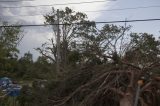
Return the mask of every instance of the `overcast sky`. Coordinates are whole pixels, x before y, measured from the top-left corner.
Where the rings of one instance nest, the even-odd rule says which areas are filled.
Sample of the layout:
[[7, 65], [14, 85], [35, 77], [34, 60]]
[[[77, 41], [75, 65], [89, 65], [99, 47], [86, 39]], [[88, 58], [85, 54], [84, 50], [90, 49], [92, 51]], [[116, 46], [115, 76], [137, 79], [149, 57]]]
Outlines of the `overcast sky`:
[[[143, 19], [156, 18], [160, 18], [160, 13], [159, 15], [160, 7], [160, 0], [118, 0], [114, 1], [102, 2], [83, 4], [79, 4], [60, 6], [54, 6], [54, 8], [57, 8], [62, 9], [67, 6], [77, 11], [85, 12], [88, 16], [89, 20], [98, 21], [112, 21], [123, 20], [128, 19], [126, 20]], [[91, 1], [104, 1], [102, 0], [33, 0], [35, 1], [25, 2], [10, 2], [12, 3], [6, 2], [0, 2], [0, 18], [2, 20], [8, 21], [10, 23], [17, 23], [17, 22], [21, 24], [42, 24], [44, 23], [44, 19], [42, 15], [32, 16], [16, 16], [15, 18], [15, 15], [25, 15], [46, 14], [51, 11], [51, 7], [44, 7], [24, 8], [1, 8], [2, 7], [6, 7], [25, 6], [42, 5], [46, 5], [70, 3], [86, 2]], [[40, 47], [40, 45], [52, 36], [52, 32], [51, 28], [47, 27], [28, 27], [23, 29], [24, 31], [24, 35], [25, 35], [20, 45], [19, 44], [20, 53], [21, 57], [25, 52], [31, 51], [30, 52], [34, 54], [34, 59], [38, 56], [36, 51], [32, 48]], [[159, 36], [160, 26], [160, 21], [154, 21], [150, 22], [144, 22], [128, 23], [126, 24], [131, 25], [133, 26], [131, 31], [136, 32], [145, 32], [152, 33], [157, 37]], [[145, 8], [130, 10], [109, 11], [93, 12], [86, 12], [87, 11], [91, 11], [116, 9], [129, 8], [144, 7], [148, 7], [152, 6], [153, 7], [151, 8]], [[124, 23], [122, 24], [117, 24], [119, 25], [123, 25]]]

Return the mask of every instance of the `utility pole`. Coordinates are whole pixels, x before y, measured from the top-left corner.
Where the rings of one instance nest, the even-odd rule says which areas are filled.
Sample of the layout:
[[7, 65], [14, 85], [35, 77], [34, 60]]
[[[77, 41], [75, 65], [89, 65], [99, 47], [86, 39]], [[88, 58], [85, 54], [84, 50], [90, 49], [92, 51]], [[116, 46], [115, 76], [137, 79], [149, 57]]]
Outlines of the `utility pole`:
[[57, 9], [57, 65], [56, 63], [57, 67], [56, 71], [57, 69], [57, 76], [59, 74], [60, 70], [60, 35], [59, 22], [59, 9]]

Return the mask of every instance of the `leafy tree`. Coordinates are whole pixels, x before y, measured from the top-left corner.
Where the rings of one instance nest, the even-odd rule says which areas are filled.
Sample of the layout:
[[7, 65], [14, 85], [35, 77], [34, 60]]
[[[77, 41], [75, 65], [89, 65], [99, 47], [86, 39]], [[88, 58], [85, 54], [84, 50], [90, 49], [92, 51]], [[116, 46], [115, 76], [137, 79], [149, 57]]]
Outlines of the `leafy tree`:
[[123, 56], [128, 45], [128, 40], [127, 42], [128, 37], [126, 33], [130, 30], [131, 26], [118, 26], [111, 24], [113, 25], [109, 25], [107, 24], [103, 26], [101, 30], [100, 31], [99, 29], [100, 33], [99, 39], [101, 39], [101, 43], [100, 44], [103, 51], [105, 51], [105, 53], [107, 57], [107, 58], [111, 59], [114, 63], [118, 63], [120, 58], [123, 57]]
[[160, 44], [159, 40], [156, 40], [154, 36], [152, 34], [144, 33], [132, 33], [130, 34], [131, 38], [130, 46], [127, 52], [126, 51], [125, 59], [126, 61], [142, 68], [152, 66], [150, 65], [157, 64], [159, 61], [159, 56], [160, 50], [159, 48]]
[[87, 63], [90, 62], [96, 64], [104, 64], [109, 60], [111, 60], [114, 61], [112, 62], [117, 64], [118, 63], [120, 58], [122, 58], [129, 43], [130, 42], [126, 40], [128, 36], [127, 36], [126, 32], [129, 31], [130, 27], [131, 26], [121, 26], [111, 25], [107, 24], [103, 26], [101, 30], [98, 29], [94, 23], [95, 22], [90, 22], [90, 24], [85, 25], [81, 25], [77, 30], [78, 33], [76, 33], [77, 38], [81, 41], [82, 41], [79, 50], [82, 52], [84, 60], [86, 61], [87, 59]]
[[[19, 44], [23, 37], [22, 32], [20, 28], [20, 27], [0, 27], [0, 70], [12, 70], [14, 69], [14, 65], [17, 63], [15, 63], [18, 57], [17, 55], [19, 52], [18, 48], [17, 50], [17, 45]], [[4, 26], [6, 25], [10, 25], [7, 23], [3, 23]]]
[[105, 57], [104, 51], [102, 49], [100, 44], [101, 42], [99, 33], [94, 22], [87, 21], [84, 23], [88, 23], [89, 24], [85, 24], [79, 25], [79, 26], [75, 31], [75, 35], [78, 40], [76, 42], [76, 50], [80, 52], [81, 57], [81, 61], [79, 62], [86, 64], [86, 63], [89, 64], [102, 64], [102, 60], [105, 63], [107, 59]]
[[25, 63], [33, 63], [33, 57], [31, 53], [29, 52], [28, 52], [24, 54], [25, 55], [18, 60]]
[[[1, 53], [0, 51], [1, 55], [0, 54], [1, 58], [7, 57], [8, 58], [12, 58], [17, 57], [17, 54], [15, 54], [19, 52], [17, 48], [17, 46], [20, 42], [22, 38], [23, 37], [22, 32], [20, 29], [20, 27], [1, 27], [0, 30], [0, 45]], [[9, 24], [5, 24], [3, 25], [7, 25]]]
[[39, 56], [38, 58], [34, 63], [33, 69], [33, 73], [34, 73], [36, 78], [43, 79], [49, 79], [55, 77], [54, 75], [55, 75], [54, 71], [53, 71], [55, 68], [55, 66], [50, 63], [47, 59], [47, 58], [43, 56]]
[[29, 51], [28, 53], [25, 53], [24, 56], [19, 59], [18, 62], [17, 76], [23, 78], [31, 78], [32, 73], [33, 61], [32, 55]]

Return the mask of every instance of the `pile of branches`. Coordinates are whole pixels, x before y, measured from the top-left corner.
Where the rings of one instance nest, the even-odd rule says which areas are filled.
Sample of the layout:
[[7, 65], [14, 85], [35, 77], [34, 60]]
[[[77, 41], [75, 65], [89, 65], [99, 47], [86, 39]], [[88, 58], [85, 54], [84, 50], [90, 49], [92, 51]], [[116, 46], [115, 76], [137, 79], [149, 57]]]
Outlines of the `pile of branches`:
[[[70, 92], [67, 96], [63, 96], [50, 99], [48, 100], [50, 101], [52, 105], [57, 106], [133, 106], [135, 103], [136, 99], [139, 100], [138, 101], [137, 106], [158, 106], [160, 98], [160, 84], [157, 82], [160, 81], [160, 76], [151, 73], [151, 67], [142, 69], [137, 67], [133, 67], [132, 65], [127, 65], [127, 68], [117, 68], [109, 69], [109, 71], [106, 67], [103, 71], [93, 71], [92, 70], [93, 74], [92, 78], [85, 83], [76, 88], [73, 92]], [[140, 89], [137, 93], [138, 88], [139, 85]], [[138, 94], [140, 95], [136, 98], [137, 95]]]

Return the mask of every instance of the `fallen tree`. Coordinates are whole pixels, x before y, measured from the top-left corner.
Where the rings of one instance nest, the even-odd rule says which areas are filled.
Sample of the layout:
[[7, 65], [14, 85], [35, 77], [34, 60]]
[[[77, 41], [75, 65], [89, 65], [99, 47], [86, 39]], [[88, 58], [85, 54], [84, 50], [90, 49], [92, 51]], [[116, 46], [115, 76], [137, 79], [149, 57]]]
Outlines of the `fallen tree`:
[[139, 85], [141, 87], [140, 88], [138, 100], [138, 106], [158, 106], [159, 101], [158, 100], [160, 95], [159, 90], [160, 88], [160, 84], [157, 82], [160, 80], [160, 76], [151, 73], [153, 67], [147, 67], [143, 69], [133, 67], [133, 65], [131, 65], [127, 64], [124, 69], [117, 68], [114, 68], [110, 70], [104, 69], [104, 71], [101, 71], [100, 74], [94, 74], [92, 78], [87, 82], [76, 88], [74, 91], [63, 97], [57, 97], [60, 99], [49, 99], [50, 102], [56, 106], [73, 106], [71, 105], [78, 106], [133, 106], [135, 103], [136, 97], [136, 93]]

